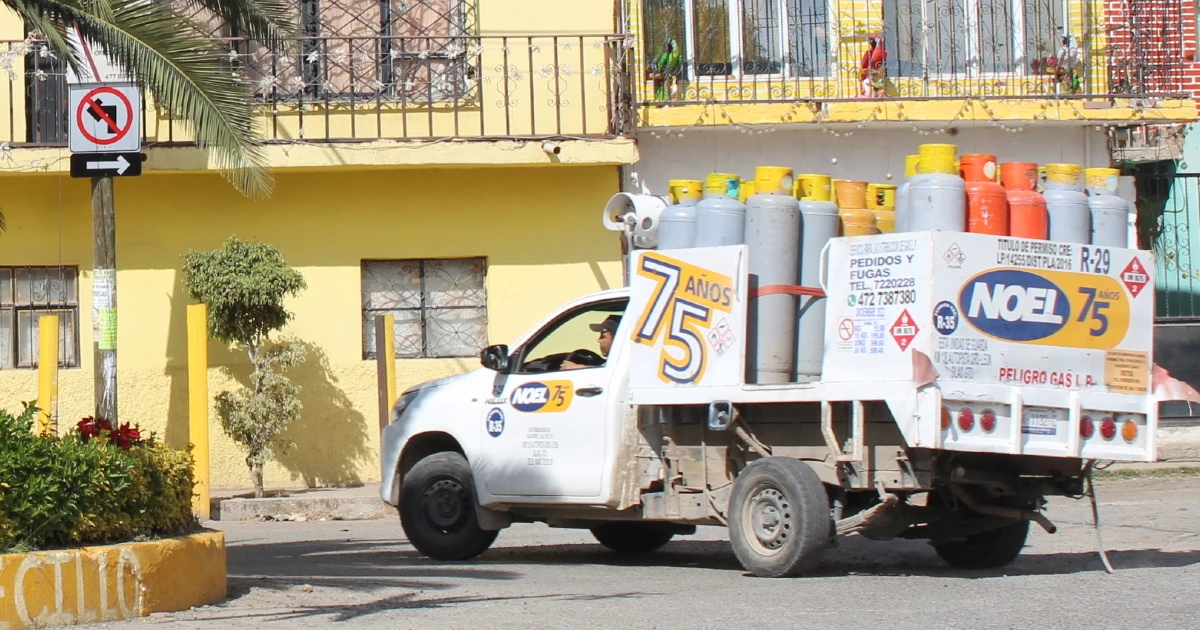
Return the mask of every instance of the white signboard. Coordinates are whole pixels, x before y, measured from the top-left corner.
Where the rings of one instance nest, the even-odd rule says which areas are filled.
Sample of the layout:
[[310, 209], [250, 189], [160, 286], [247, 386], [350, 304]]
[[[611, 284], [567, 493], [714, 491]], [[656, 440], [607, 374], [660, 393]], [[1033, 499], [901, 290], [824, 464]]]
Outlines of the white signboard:
[[70, 125], [69, 148], [72, 153], [101, 153], [138, 152], [141, 147], [141, 95], [138, 87], [131, 85], [90, 85], [71, 85], [69, 119]]
[[628, 313], [638, 318], [631, 334], [632, 347], [630, 389], [674, 387], [682, 388], [736, 386], [744, 380], [744, 340], [746, 333], [746, 308], [748, 288], [744, 280], [747, 261], [745, 245], [654, 251], [639, 251], [634, 258], [631, 279], [632, 297]]
[[77, 30], [70, 27], [67, 31], [68, 43], [81, 54], [83, 76], [78, 75], [67, 65], [67, 82], [72, 85], [94, 83], [128, 83], [132, 82], [128, 75], [113, 61], [106, 55], [102, 47], [90, 41], [84, 46]]

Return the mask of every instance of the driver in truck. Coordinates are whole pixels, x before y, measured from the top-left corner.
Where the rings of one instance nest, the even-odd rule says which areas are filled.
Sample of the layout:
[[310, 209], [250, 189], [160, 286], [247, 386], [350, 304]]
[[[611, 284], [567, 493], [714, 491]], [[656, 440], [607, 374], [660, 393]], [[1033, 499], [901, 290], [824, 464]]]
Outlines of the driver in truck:
[[[621, 315], [609, 315], [605, 320], [597, 324], [590, 324], [589, 327], [594, 331], [599, 333], [598, 344], [601, 356], [607, 359], [613, 340], [616, 331], [621, 319]], [[560, 369], [565, 370], [579, 369], [587, 367], [598, 367], [604, 365], [603, 363], [596, 366], [589, 366], [573, 362], [569, 359], [565, 359], [562, 363]]]

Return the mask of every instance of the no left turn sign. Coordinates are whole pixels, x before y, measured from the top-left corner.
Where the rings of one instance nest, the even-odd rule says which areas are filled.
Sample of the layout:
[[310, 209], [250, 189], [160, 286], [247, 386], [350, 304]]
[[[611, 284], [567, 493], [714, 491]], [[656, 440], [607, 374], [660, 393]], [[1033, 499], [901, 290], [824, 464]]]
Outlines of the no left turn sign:
[[71, 106], [69, 148], [72, 153], [125, 152], [136, 152], [140, 150], [141, 131], [140, 126], [141, 94], [139, 89], [132, 85], [90, 85], [71, 86]]

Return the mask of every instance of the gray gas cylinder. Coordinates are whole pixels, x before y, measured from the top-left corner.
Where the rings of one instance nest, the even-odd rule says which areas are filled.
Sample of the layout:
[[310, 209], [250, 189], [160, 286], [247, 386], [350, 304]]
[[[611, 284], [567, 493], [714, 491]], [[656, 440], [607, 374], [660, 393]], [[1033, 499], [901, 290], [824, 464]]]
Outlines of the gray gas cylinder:
[[697, 211], [696, 206], [701, 198], [702, 183], [698, 180], [671, 180], [669, 184], [669, 198], [672, 204], [663, 211], [659, 218], [658, 241], [656, 249], [661, 250], [687, 248], [693, 247], [695, 240]]
[[743, 244], [744, 238], [746, 206], [738, 201], [740, 178], [737, 174], [721, 173], [710, 173], [705, 180], [704, 198], [696, 205], [696, 231], [694, 247], [737, 245]]
[[[802, 235], [800, 277], [800, 285], [807, 287], [820, 287], [820, 260], [822, 250], [829, 240], [838, 236], [839, 222], [839, 210], [837, 204], [827, 200], [801, 200], [799, 206], [802, 217]], [[826, 298], [800, 297], [797, 322], [798, 332], [796, 371], [798, 381], [818, 380], [822, 372], [825, 331]]]
[[1054, 241], [1087, 244], [1091, 243], [1092, 223], [1092, 216], [1087, 195], [1071, 186], [1061, 188], [1047, 184], [1042, 192], [1046, 202], [1049, 227], [1049, 240]]
[[[1088, 198], [1088, 204], [1091, 216], [1091, 225], [1090, 240], [1091, 244], [1109, 247], [1128, 248], [1128, 225], [1130, 210], [1128, 201], [1118, 196], [1102, 192], [1094, 192]], [[1051, 218], [1051, 229], [1053, 234], [1053, 218]]]
[[965, 182], [960, 176], [944, 173], [922, 173], [913, 177], [908, 183], [905, 232], [934, 231], [966, 232], [967, 216]]
[[[797, 285], [799, 280], [799, 252], [802, 225], [798, 202], [792, 195], [792, 169], [783, 167], [757, 167], [755, 174], [755, 195], [748, 199], [745, 220], [745, 244], [749, 248], [748, 263], [751, 291], [774, 285]], [[796, 297], [785, 293], [778, 293], [750, 298], [748, 311], [747, 358], [747, 383], [783, 383], [791, 381], [796, 357]]]
[[894, 233], [904, 232], [908, 231], [909, 215], [910, 210], [909, 203], [909, 193], [910, 181], [905, 181], [897, 188], [896, 199]]

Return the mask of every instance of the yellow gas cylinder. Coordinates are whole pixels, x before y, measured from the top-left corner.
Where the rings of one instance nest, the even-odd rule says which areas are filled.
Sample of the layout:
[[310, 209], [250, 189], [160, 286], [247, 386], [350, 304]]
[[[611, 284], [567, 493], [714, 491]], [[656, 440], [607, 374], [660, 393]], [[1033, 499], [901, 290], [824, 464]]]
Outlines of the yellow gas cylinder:
[[703, 182], [699, 180], [673, 179], [668, 181], [668, 195], [671, 203], [675, 205], [681, 204], [685, 201], [699, 201], [703, 196]]
[[744, 204], [749, 198], [755, 194], [755, 182], [752, 180], [741, 179], [739, 186], [739, 192], [738, 201]]
[[1111, 168], [1086, 168], [1084, 171], [1085, 189], [1091, 194], [1099, 194], [1116, 195], [1120, 173], [1119, 169]]
[[863, 181], [835, 179], [833, 183], [834, 190], [842, 225], [842, 236], [850, 236], [876, 234], [880, 233], [876, 223], [875, 214], [867, 208], [867, 183]]
[[876, 226], [881, 233], [893, 233], [895, 226], [896, 186], [888, 184], [873, 184], [867, 185], [867, 206], [875, 216]]

